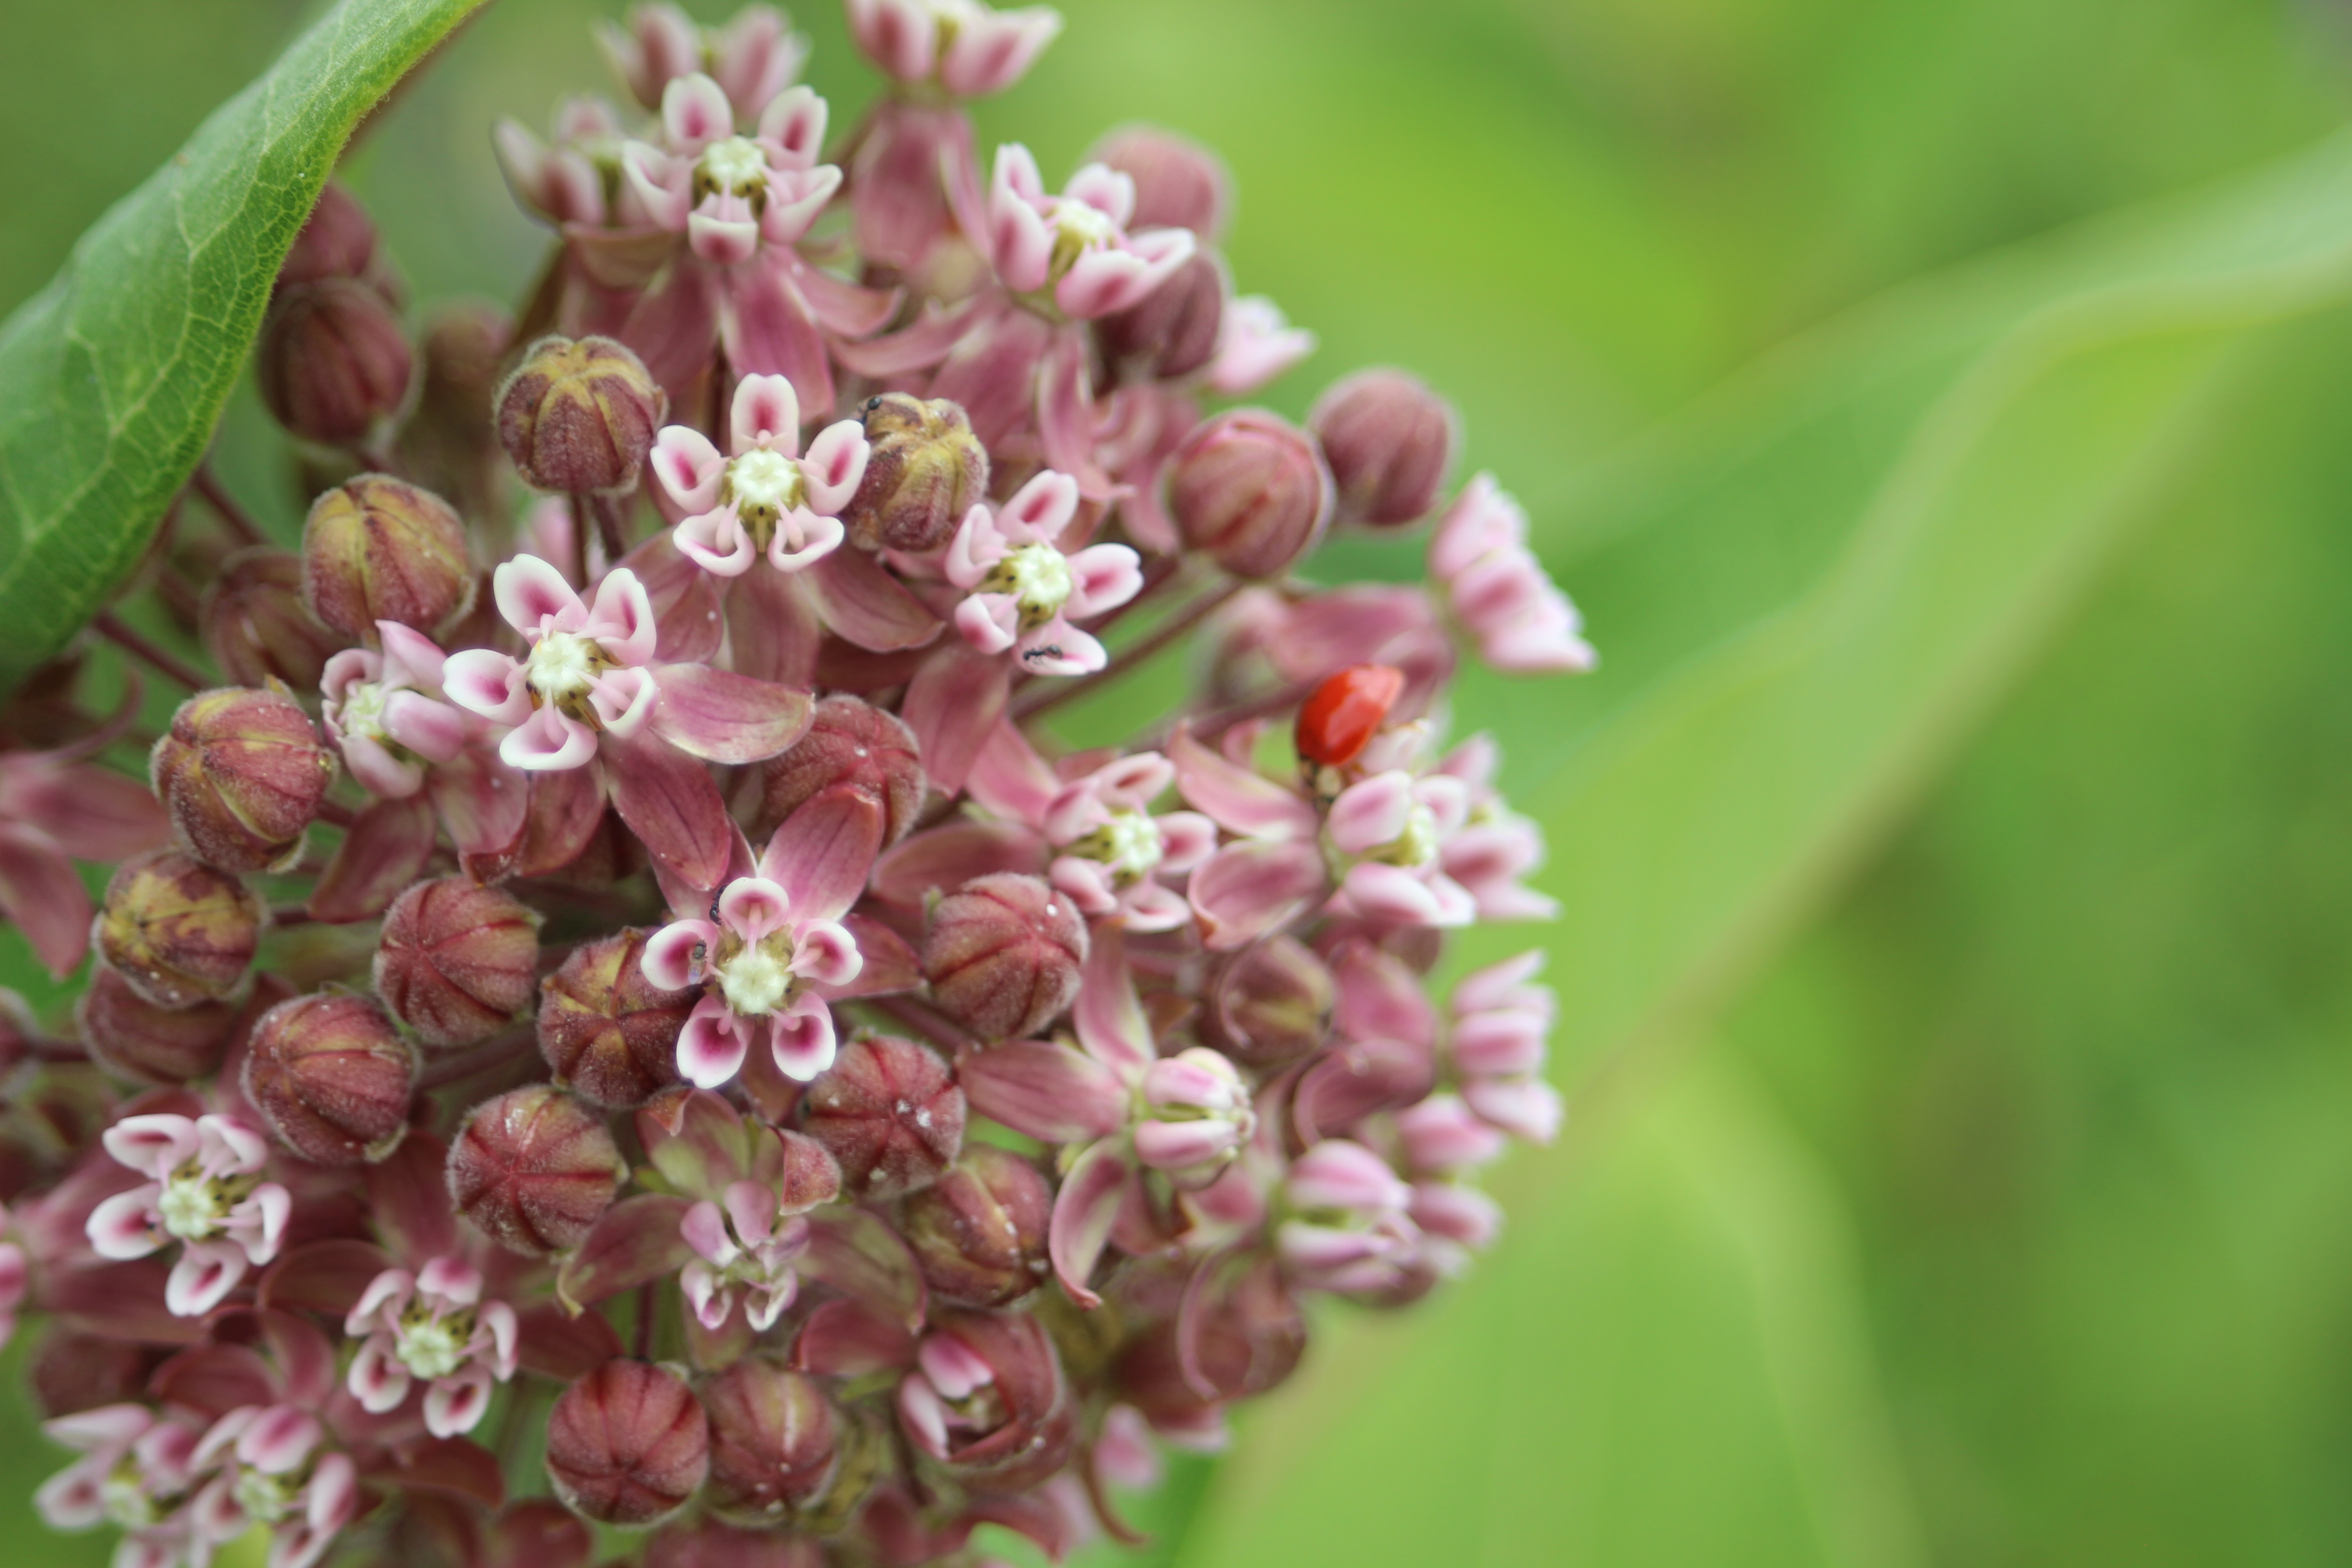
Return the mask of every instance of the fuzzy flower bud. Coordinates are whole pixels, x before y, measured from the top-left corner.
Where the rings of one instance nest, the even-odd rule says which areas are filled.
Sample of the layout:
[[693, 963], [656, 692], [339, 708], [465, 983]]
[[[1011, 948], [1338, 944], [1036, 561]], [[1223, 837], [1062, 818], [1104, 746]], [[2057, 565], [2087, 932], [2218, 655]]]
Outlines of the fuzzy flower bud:
[[546, 1468], [560, 1499], [576, 1512], [595, 1522], [630, 1530], [649, 1528], [676, 1512], [701, 1488], [709, 1468], [710, 1436], [702, 1406], [684, 1381], [661, 1366], [614, 1359], [573, 1384], [561, 1395], [548, 1416]]
[[1215, 243], [1222, 236], [1233, 208], [1233, 181], [1223, 161], [1212, 150], [1174, 132], [1138, 123], [1115, 130], [1099, 141], [1088, 157], [1133, 180], [1135, 197], [1130, 226], [1139, 229], [1167, 227], [1190, 229], [1204, 243]]
[[478, 1106], [470, 1112], [451, 1147], [447, 1170], [451, 1198], [461, 1215], [509, 1249], [539, 1258], [578, 1246], [609, 1205], [628, 1171], [604, 1121], [571, 1096], [548, 1085], [518, 1089]]
[[257, 352], [256, 378], [264, 405], [281, 426], [300, 439], [332, 447], [356, 446], [405, 402], [415, 365], [405, 330], [392, 307], [376, 289], [356, 279], [335, 278], [282, 289], [262, 330]]
[[814, 1381], [757, 1356], [735, 1362], [699, 1391], [710, 1430], [710, 1505], [724, 1516], [748, 1525], [773, 1525], [788, 1521], [797, 1509], [822, 1496], [833, 1481], [841, 1439], [834, 1410]]
[[281, 1142], [314, 1163], [349, 1165], [378, 1161], [393, 1151], [404, 1132], [418, 1071], [415, 1055], [373, 998], [342, 992], [324, 992], [291, 999], [269, 1009], [256, 1024], [244, 1069], [244, 1090]]
[[614, 339], [593, 336], [574, 340], [551, 335], [530, 344], [515, 372], [495, 395], [498, 435], [525, 481], [539, 489], [571, 494], [623, 495], [635, 488], [643, 464], [667, 414], [667, 397], [633, 352]]
[[1198, 1024], [1202, 1039], [1244, 1065], [1263, 1070], [1278, 1068], [1302, 1058], [1325, 1041], [1337, 1001], [1337, 986], [1329, 970], [1311, 950], [1287, 935], [1279, 935], [1241, 950], [1220, 964], [1207, 985], [1207, 1005]]
[[923, 971], [937, 1000], [953, 1016], [986, 1040], [1000, 1040], [1037, 1034], [1076, 996], [1088, 943], [1086, 925], [1074, 901], [1038, 877], [995, 872], [969, 881], [933, 910], [922, 953]]
[[1400, 370], [1379, 368], [1358, 373], [1336, 384], [1324, 394], [1309, 415], [1308, 426], [1321, 444], [1336, 486], [1338, 516], [1343, 521], [1380, 528], [1403, 526], [1421, 520], [1436, 506], [1457, 439], [1458, 418], [1450, 405], [1418, 379]]
[[1223, 310], [1227, 290], [1223, 268], [1213, 256], [1204, 252], [1194, 254], [1163, 284], [1133, 307], [1099, 319], [1096, 324], [1097, 339], [1106, 362], [1118, 379], [1129, 383], [1178, 380], [1202, 369], [1216, 353], [1220, 342]]
[[150, 757], [151, 784], [171, 819], [176, 838], [199, 860], [229, 872], [252, 872], [279, 868], [299, 858], [304, 832], [335, 776], [336, 763], [310, 721], [284, 687], [274, 682], [263, 689], [223, 688], [200, 693], [181, 705]]
[[387, 912], [373, 971], [375, 988], [385, 1006], [429, 1048], [472, 1045], [498, 1032], [528, 1005], [536, 988], [539, 917], [509, 894], [458, 877], [418, 884], [402, 894]]
[[1151, 1062], [1141, 1078], [1141, 1091], [1149, 1114], [1133, 1131], [1137, 1156], [1148, 1166], [1165, 1171], [1180, 1187], [1197, 1188], [1213, 1180], [1241, 1150], [1255, 1131], [1255, 1121], [1250, 1092], [1231, 1061], [1216, 1051], [1197, 1046]]
[[341, 184], [330, 180], [321, 190], [316, 205], [291, 246], [278, 275], [277, 287], [282, 289], [334, 279], [365, 278], [374, 268], [378, 243], [377, 228], [356, 197]]
[[929, 551], [947, 542], [971, 506], [986, 499], [990, 476], [989, 454], [972, 431], [963, 407], [949, 399], [922, 399], [896, 391], [869, 398], [863, 409], [863, 426], [870, 451], [859, 488], [841, 515], [852, 542], [866, 550]]
[[1318, 542], [1330, 519], [1332, 488], [1329, 474], [1313, 438], [1269, 412], [1242, 408], [1219, 415], [1196, 427], [1171, 457], [1167, 471], [1167, 506], [1189, 546], [1208, 552], [1224, 570], [1245, 579], [1270, 579], [1288, 570]]
[[639, 1105], [677, 1079], [675, 1050], [687, 1018], [702, 994], [699, 986], [673, 990], [656, 985], [643, 973], [641, 960], [648, 932], [632, 929], [579, 946], [542, 984], [537, 1037], [542, 1055], [562, 1081], [593, 1104], [619, 1108]]
[[328, 660], [346, 645], [346, 639], [319, 623], [304, 605], [302, 559], [291, 551], [255, 547], [229, 556], [202, 598], [198, 617], [200, 637], [216, 666], [236, 684], [257, 686], [272, 677], [300, 691], [317, 688]]
[[102, 955], [132, 991], [158, 1007], [180, 1008], [227, 997], [240, 986], [255, 955], [268, 910], [258, 896], [236, 879], [177, 850], [161, 850], [125, 864], [110, 878], [92, 935]]
[[427, 635], [467, 603], [473, 585], [464, 526], [449, 504], [427, 490], [380, 474], [363, 474], [318, 497], [306, 521], [302, 543], [304, 595], [307, 605], [320, 622], [355, 640], [373, 638], [378, 620], [394, 620]]
[[1032, 1485], [1060, 1468], [1070, 1449], [1074, 1426], [1066, 1389], [1052, 1339], [1037, 1320], [1024, 1313], [944, 1310], [933, 1313], [932, 1327], [918, 1346], [916, 1366], [899, 1384], [897, 1404], [901, 1426], [917, 1448], [978, 1490], [1016, 1490]]
[[882, 843], [887, 846], [904, 837], [920, 812], [928, 787], [915, 736], [902, 720], [854, 696], [831, 696], [817, 703], [807, 732], [787, 751], [763, 764], [761, 807], [754, 835], [769, 835], [803, 804], [826, 792], [845, 791], [871, 803], [882, 815]]
[[177, 1086], [218, 1070], [239, 1010], [231, 1003], [199, 1001], [189, 1006], [165, 1008], [143, 998], [120, 972], [102, 966], [94, 973], [75, 1011], [79, 1030], [93, 1059], [109, 1071], [138, 1083], [152, 1086]]
[[1038, 1286], [1051, 1268], [1046, 1244], [1055, 1194], [1045, 1176], [1031, 1161], [996, 1145], [972, 1144], [934, 1185], [907, 1199], [900, 1226], [934, 1297], [961, 1304], [983, 1307], [1006, 1305]]
[[832, 1068], [813, 1083], [803, 1106], [803, 1131], [834, 1155], [839, 1164], [844, 1194], [866, 1201], [885, 1200], [930, 1185], [955, 1158], [961, 1146], [966, 1117], [966, 1100], [945, 1061], [926, 1047], [898, 1038], [873, 1037], [854, 1040], [842, 1047]]

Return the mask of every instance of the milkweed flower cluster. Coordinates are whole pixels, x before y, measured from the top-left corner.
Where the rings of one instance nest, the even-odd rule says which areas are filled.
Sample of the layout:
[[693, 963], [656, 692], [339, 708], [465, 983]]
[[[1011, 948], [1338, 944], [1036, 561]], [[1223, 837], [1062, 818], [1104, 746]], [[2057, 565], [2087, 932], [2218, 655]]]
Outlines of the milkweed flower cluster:
[[[968, 1563], [982, 1525], [1021, 1531], [1056, 1559], [1121, 1522], [1118, 1491], [1154, 1485], [1160, 1448], [1215, 1449], [1233, 1409], [1297, 1367], [1316, 1295], [1402, 1307], [1466, 1267], [1501, 1224], [1478, 1171], [1561, 1121], [1543, 1065], [1553, 1008], [1535, 952], [1441, 984], [1448, 932], [1545, 916], [1539, 834], [1504, 800], [1492, 742], [1442, 733], [1459, 658], [1528, 675], [1591, 668], [1580, 617], [1529, 550], [1524, 516], [1485, 474], [1449, 496], [1454, 412], [1402, 371], [1345, 377], [1299, 427], [1244, 398], [1313, 350], [1270, 300], [1235, 294], [1221, 254], [1231, 183], [1213, 156], [1171, 133], [1125, 128], [1055, 186], [1020, 145], [982, 152], [962, 104], [1014, 85], [1060, 28], [1055, 13], [958, 0], [848, 0], [850, 32], [887, 88], [837, 142], [786, 19], [758, 5], [714, 28], [657, 4], [598, 32], [625, 97], [567, 101], [548, 138], [506, 123], [493, 147], [551, 253], [520, 322], [472, 305], [404, 325], [401, 289], [363, 208], [332, 185], [287, 260], [259, 352], [265, 391], [320, 490], [297, 550], [257, 542], [215, 487], [158, 549], [159, 602], [217, 669], [153, 742], [145, 788], [113, 767], [138, 702], [101, 722], [73, 707], [70, 660], [0, 710], [0, 909], [60, 974], [98, 955], [69, 1021], [0, 1007], [0, 1331], [36, 1331], [33, 1385], [68, 1460], [37, 1499], [55, 1528], [115, 1530], [125, 1568], [201, 1568], [233, 1540], [266, 1531], [272, 1568], [338, 1560], [464, 1565]], [[1198, 682], [1102, 747], [1064, 743], [1058, 708], [1188, 647]], [[1420, 585], [1322, 582], [1315, 549], [1334, 529], [1402, 535], [1431, 530]], [[74, 860], [118, 866], [95, 909]]]

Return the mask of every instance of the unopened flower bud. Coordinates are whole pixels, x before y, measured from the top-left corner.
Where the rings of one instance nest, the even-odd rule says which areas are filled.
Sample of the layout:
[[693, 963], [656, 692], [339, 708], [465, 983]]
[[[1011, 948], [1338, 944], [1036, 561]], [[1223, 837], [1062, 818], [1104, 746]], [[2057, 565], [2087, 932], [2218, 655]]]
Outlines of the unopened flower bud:
[[1320, 442], [1334, 480], [1338, 519], [1373, 527], [1400, 527], [1420, 521], [1436, 506], [1457, 439], [1458, 418], [1450, 405], [1416, 377], [1398, 370], [1376, 367], [1342, 379], [1325, 393], [1309, 415], [1308, 426]]
[[1179, 1187], [1196, 1188], [1211, 1183], [1238, 1153], [1255, 1131], [1255, 1121], [1250, 1090], [1228, 1058], [1206, 1047], [1193, 1047], [1149, 1064], [1140, 1086], [1149, 1114], [1133, 1131], [1137, 1157], [1147, 1166], [1164, 1171]]
[[93, 1059], [114, 1075], [148, 1086], [177, 1086], [218, 1070], [239, 1011], [230, 1002], [201, 1001], [190, 1006], [165, 1008], [140, 996], [122, 974], [102, 966], [93, 973], [75, 1012], [80, 1034]]
[[648, 932], [632, 929], [581, 945], [542, 984], [537, 1035], [541, 1053], [560, 1079], [593, 1104], [617, 1108], [637, 1106], [677, 1080], [676, 1045], [687, 1018], [703, 993], [699, 985], [674, 991], [656, 986], [644, 975], [641, 960]]
[[1208, 364], [1217, 350], [1227, 288], [1222, 267], [1212, 253], [1197, 252], [1169, 279], [1137, 305], [1096, 321], [1097, 338], [1105, 361], [1118, 380], [1132, 383], [1181, 379]]
[[205, 864], [239, 874], [280, 868], [299, 858], [303, 834], [335, 776], [336, 762], [310, 721], [284, 687], [274, 682], [264, 688], [225, 688], [201, 692], [182, 704], [150, 757], [151, 782], [182, 845]]
[[310, 214], [295, 238], [279, 269], [276, 286], [281, 289], [337, 279], [356, 279], [369, 275], [375, 263], [378, 241], [377, 229], [358, 199], [344, 186], [331, 179], [324, 185]]
[[259, 897], [238, 879], [177, 850], [159, 850], [124, 864], [110, 879], [93, 934], [103, 958], [140, 996], [158, 1006], [175, 1009], [229, 996], [241, 985], [255, 956], [268, 909]]
[[1202, 1038], [1244, 1065], [1266, 1072], [1290, 1064], [1321, 1045], [1327, 1037], [1338, 995], [1331, 972], [1313, 952], [1291, 937], [1278, 935], [1238, 952], [1217, 967], [1208, 982], [1206, 1004], [1198, 1024]]
[[392, 620], [428, 635], [469, 601], [473, 585], [464, 526], [449, 504], [429, 491], [387, 476], [366, 473], [321, 494], [313, 504], [304, 527], [302, 550], [305, 601], [320, 622], [355, 640], [373, 637], [376, 621]]
[[951, 1015], [986, 1040], [998, 1040], [1035, 1034], [1059, 1015], [1076, 995], [1088, 944], [1086, 924], [1073, 900], [1039, 878], [1013, 873], [993, 873], [970, 880], [933, 910], [922, 953], [923, 970], [935, 997]]
[[327, 661], [349, 641], [317, 621], [303, 603], [301, 558], [293, 552], [257, 546], [229, 556], [202, 597], [198, 616], [200, 635], [215, 665], [236, 684], [257, 686], [273, 677], [299, 691], [317, 689]]
[[623, 495], [636, 488], [643, 463], [667, 415], [667, 397], [632, 350], [612, 339], [593, 335], [577, 340], [551, 335], [528, 347], [520, 364], [495, 396], [498, 436], [526, 482], [538, 489], [568, 494]]
[[905, 393], [887, 393], [867, 400], [862, 416], [870, 456], [859, 488], [841, 515], [853, 542], [867, 550], [927, 551], [947, 542], [972, 505], [986, 499], [990, 476], [990, 458], [960, 404], [945, 399], [922, 400]]
[[420, 883], [403, 893], [387, 910], [373, 972], [375, 988], [385, 1006], [429, 1048], [472, 1045], [499, 1031], [528, 1005], [536, 988], [539, 916], [508, 893], [459, 877]]
[[832, 1153], [840, 1166], [844, 1195], [867, 1201], [885, 1200], [930, 1185], [959, 1154], [966, 1119], [966, 1100], [945, 1060], [925, 1046], [888, 1037], [867, 1037], [844, 1045], [832, 1067], [814, 1082], [803, 1103], [803, 1131]]
[[795, 1510], [824, 1494], [833, 1479], [840, 1449], [835, 1413], [814, 1381], [756, 1355], [738, 1361], [702, 1386], [699, 1395], [710, 1426], [710, 1504], [719, 1513], [745, 1524], [777, 1524], [792, 1518]]
[[1397, 1113], [1396, 1124], [1407, 1164], [1414, 1173], [1448, 1174], [1493, 1161], [1504, 1151], [1504, 1135], [1482, 1121], [1454, 1094], [1436, 1094]]
[[561, 1500], [587, 1520], [625, 1529], [647, 1529], [679, 1510], [703, 1485], [710, 1464], [709, 1426], [701, 1405], [684, 1381], [661, 1366], [616, 1358], [573, 1384], [558, 1398], [548, 1417], [546, 1468]]
[[982, 1308], [1007, 1304], [1037, 1287], [1050, 1268], [1046, 1242], [1054, 1199], [1051, 1185], [1033, 1163], [1010, 1150], [989, 1144], [972, 1144], [936, 1184], [906, 1200], [900, 1227], [935, 1298]]
[[1134, 184], [1135, 205], [1128, 225], [1130, 230], [1168, 227], [1190, 229], [1203, 242], [1214, 243], [1222, 235], [1232, 211], [1232, 178], [1222, 159], [1212, 150], [1175, 132], [1150, 125], [1129, 125], [1114, 130], [1098, 142], [1089, 158], [1129, 176]]
[[1332, 486], [1321, 455], [1313, 438], [1277, 416], [1261, 410], [1241, 409], [1220, 414], [1198, 426], [1179, 447], [1167, 466], [1167, 506], [1189, 546], [1205, 552], [1230, 574], [1248, 579], [1272, 579], [1286, 572], [1319, 541], [1329, 521]]
[[852, 696], [831, 696], [816, 703], [809, 730], [787, 751], [763, 764], [761, 805], [754, 836], [762, 839], [803, 805], [823, 792], [839, 789], [849, 790], [873, 803], [883, 814], [883, 845], [894, 844], [911, 828], [923, 805], [927, 785], [914, 732], [896, 715]]
[[[1307, 1322], [1277, 1265], [1268, 1258], [1247, 1267], [1203, 1302], [1188, 1355], [1179, 1345], [1177, 1320], [1173, 1314], [1154, 1323], [1122, 1351], [1111, 1372], [1118, 1394], [1157, 1423], [1181, 1423], [1218, 1402], [1265, 1393], [1287, 1378], [1302, 1358], [1307, 1340]], [[1195, 1383], [1195, 1374], [1216, 1398], [1207, 1400]]]
[[584, 1238], [608, 1207], [628, 1170], [604, 1121], [572, 1096], [551, 1086], [537, 1085], [513, 1090], [474, 1108], [451, 1145], [447, 1172], [451, 1198], [461, 1215], [491, 1237], [517, 1252], [543, 1257], [568, 1250]]
[[930, 1328], [918, 1347], [917, 1364], [898, 1385], [898, 1408], [902, 1429], [919, 1450], [977, 1490], [1022, 1490], [1057, 1470], [1069, 1455], [1075, 1425], [1055, 1342], [1036, 1319], [1024, 1312], [980, 1311], [950, 1308], [933, 1310]]
[[244, 1069], [244, 1091], [281, 1142], [304, 1158], [324, 1165], [351, 1165], [380, 1160], [392, 1152], [404, 1132], [417, 1077], [417, 1058], [373, 999], [350, 993], [331, 991], [296, 997], [269, 1009], [255, 1025]]
[[283, 289], [263, 327], [257, 352], [256, 376], [262, 400], [274, 418], [297, 437], [326, 446], [347, 447], [362, 442], [381, 421], [397, 412], [406, 398], [415, 362], [404, 327], [383, 295], [364, 282], [333, 278]]

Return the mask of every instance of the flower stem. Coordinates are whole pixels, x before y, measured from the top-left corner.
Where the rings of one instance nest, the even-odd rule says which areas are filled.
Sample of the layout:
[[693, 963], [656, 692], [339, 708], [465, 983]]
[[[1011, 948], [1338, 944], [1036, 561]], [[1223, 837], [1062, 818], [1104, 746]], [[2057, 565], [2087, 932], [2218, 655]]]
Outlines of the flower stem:
[[250, 515], [228, 493], [212, 471], [208, 460], [198, 465], [190, 484], [240, 543], [247, 547], [266, 546], [271, 542]]
[[1204, 619], [1233, 598], [1244, 584], [1231, 579], [1199, 595], [1129, 647], [1120, 650], [1118, 658], [1100, 670], [1074, 679], [1053, 682], [1052, 689], [1028, 696], [1015, 705], [1012, 717], [1018, 722], [1054, 710], [1132, 670], [1188, 636]]
[[192, 692], [204, 690], [215, 684], [207, 675], [128, 626], [111, 610], [100, 611], [91, 623], [100, 635], [161, 674]]

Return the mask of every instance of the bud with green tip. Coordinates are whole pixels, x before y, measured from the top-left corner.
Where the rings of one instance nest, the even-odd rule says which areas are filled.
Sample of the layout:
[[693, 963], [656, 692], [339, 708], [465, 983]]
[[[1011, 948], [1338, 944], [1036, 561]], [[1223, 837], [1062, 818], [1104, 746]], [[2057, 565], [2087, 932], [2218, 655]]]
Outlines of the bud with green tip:
[[242, 984], [254, 958], [268, 915], [263, 900], [239, 879], [178, 850], [160, 850], [124, 864], [110, 879], [92, 936], [107, 963], [138, 995], [158, 1007], [182, 1008], [228, 997]]
[[452, 507], [429, 490], [382, 474], [362, 474], [319, 496], [306, 520], [302, 542], [304, 602], [320, 622], [355, 641], [373, 639], [378, 620], [392, 620], [427, 635], [469, 604], [474, 586], [464, 526]]
[[859, 487], [841, 516], [854, 544], [867, 550], [928, 551], [947, 542], [972, 505], [986, 499], [990, 476], [989, 454], [973, 432], [963, 407], [950, 399], [919, 399], [909, 394], [893, 392], [868, 399], [862, 415], [870, 456]]
[[406, 1130], [418, 1069], [416, 1056], [373, 999], [347, 992], [329, 991], [290, 999], [268, 1010], [256, 1025], [244, 1068], [244, 1090], [280, 1142], [306, 1159], [324, 1165], [352, 1165], [381, 1160], [397, 1145]]
[[645, 460], [667, 414], [667, 397], [633, 351], [611, 338], [549, 336], [530, 344], [518, 367], [495, 395], [498, 436], [527, 484], [542, 490], [569, 494], [624, 495], [635, 488]]
[[150, 758], [151, 784], [165, 808], [179, 843], [197, 859], [228, 872], [246, 873], [281, 869], [299, 858], [305, 828], [316, 815], [336, 773], [336, 760], [288, 689], [273, 679], [261, 689], [225, 688], [200, 692], [181, 706]]
[[403, 893], [387, 911], [373, 971], [375, 988], [388, 1009], [428, 1047], [458, 1047], [486, 1039], [511, 1022], [529, 1004], [536, 988], [540, 917], [510, 894], [459, 877], [420, 883]]

